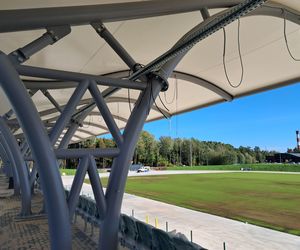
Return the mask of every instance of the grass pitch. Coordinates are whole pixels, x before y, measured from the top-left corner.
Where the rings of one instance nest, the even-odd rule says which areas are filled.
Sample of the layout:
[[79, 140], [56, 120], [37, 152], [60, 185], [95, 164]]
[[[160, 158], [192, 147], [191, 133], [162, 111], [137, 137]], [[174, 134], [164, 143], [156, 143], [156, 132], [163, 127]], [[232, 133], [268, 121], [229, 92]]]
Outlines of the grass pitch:
[[223, 165], [211, 165], [205, 166], [207, 165], [197, 166], [176, 166], [168, 167], [167, 170], [239, 170], [242, 168], [250, 168], [254, 171], [275, 171], [296, 172], [300, 172], [300, 165], [298, 164], [273, 164], [260, 163], [256, 164], [243, 164]]
[[[294, 174], [278, 174], [254, 173], [248, 172], [245, 173], [205, 174], [179, 175], [172, 175], [137, 177], [129, 177], [127, 183], [126, 192], [140, 196], [172, 204], [179, 206], [246, 222], [282, 231], [298, 235], [300, 235], [300, 175]], [[104, 186], [106, 185], [107, 179], [102, 180]]]

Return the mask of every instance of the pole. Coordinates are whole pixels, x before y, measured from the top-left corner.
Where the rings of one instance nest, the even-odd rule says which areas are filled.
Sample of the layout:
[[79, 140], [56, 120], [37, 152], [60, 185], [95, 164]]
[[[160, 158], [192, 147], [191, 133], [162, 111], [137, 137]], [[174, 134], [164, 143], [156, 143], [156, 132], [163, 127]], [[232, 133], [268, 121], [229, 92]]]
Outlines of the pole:
[[193, 159], [192, 156], [193, 158], [192, 153], [192, 140], [190, 140], [190, 165], [191, 167], [193, 163]]

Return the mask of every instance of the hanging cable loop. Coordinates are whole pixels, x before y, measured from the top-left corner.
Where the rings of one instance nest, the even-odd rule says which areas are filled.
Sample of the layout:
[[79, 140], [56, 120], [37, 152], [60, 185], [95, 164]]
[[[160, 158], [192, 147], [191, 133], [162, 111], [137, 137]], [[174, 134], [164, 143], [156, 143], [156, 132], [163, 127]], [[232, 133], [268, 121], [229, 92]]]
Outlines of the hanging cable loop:
[[176, 137], [178, 137], [178, 113], [177, 115], [178, 109], [178, 80], [175, 74], [175, 79], [176, 79], [175, 83], [176, 93], [176, 104], [175, 108], [176, 120], [176, 125], [175, 123], [176, 127]]
[[[175, 99], [176, 92], [176, 88], [174, 88], [174, 91], [173, 96], [170, 102], [167, 100], [167, 96], [166, 93], [167, 91], [164, 92], [164, 96], [165, 102], [169, 105], [173, 104], [173, 103]], [[175, 73], [174, 78], [175, 76], [175, 84], [177, 82], [177, 78]]]
[[300, 62], [300, 58], [296, 58], [292, 53], [290, 49], [287, 37], [287, 30], [286, 32], [287, 27], [285, 26], [287, 26], [286, 22], [287, 24], [286, 19], [286, 12], [288, 12], [284, 9], [282, 9], [283, 13], [284, 25], [284, 34], [285, 44], [288, 52], [290, 56], [293, 60], [298, 62], [299, 60]]
[[224, 27], [223, 29], [224, 40], [223, 51], [223, 66], [226, 78], [229, 85], [234, 88], [238, 88], [242, 83], [244, 76], [244, 67], [241, 53], [240, 38], [240, 20], [238, 17], [238, 36], [237, 34], [238, 50], [239, 55], [241, 70], [241, 74], [239, 83], [235, 85], [232, 82], [229, 78], [226, 65], [226, 42], [227, 44], [226, 31]]
[[[130, 89], [128, 88], [127, 90], [128, 94], [127, 92], [128, 96], [128, 102], [130, 114], [132, 113], [131, 100], [130, 93]], [[136, 64], [134, 67], [134, 69], [138, 70], [138, 68], [143, 67], [139, 64]], [[129, 78], [133, 71], [131, 70], [129, 70], [128, 74], [127, 79]]]
[[[149, 107], [149, 113], [151, 108], [150, 105], [151, 107], [150, 102], [150, 98], [152, 99], [154, 104], [158, 110], [164, 117], [165, 119], [169, 119], [168, 118], [165, 114], [161, 109], [162, 108], [159, 108], [157, 104], [153, 94], [152, 79], [149, 80], [150, 88], [150, 92], [149, 105], [148, 109]], [[160, 95], [158, 95], [159, 98], [161, 102], [166, 109], [168, 111], [169, 111], [167, 107], [164, 104], [161, 99]]]

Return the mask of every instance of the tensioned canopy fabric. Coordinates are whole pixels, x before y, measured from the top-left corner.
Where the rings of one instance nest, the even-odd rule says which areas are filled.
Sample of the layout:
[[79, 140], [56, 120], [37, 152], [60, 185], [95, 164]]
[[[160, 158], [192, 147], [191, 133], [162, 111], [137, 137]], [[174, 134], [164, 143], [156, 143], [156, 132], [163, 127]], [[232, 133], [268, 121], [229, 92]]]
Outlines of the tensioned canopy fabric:
[[[288, 52], [287, 45], [294, 56], [300, 59], [300, 0], [277, 0], [267, 2], [264, 6], [264, 12], [260, 8], [240, 20], [240, 34], [238, 40], [238, 21], [233, 23], [226, 27], [226, 65], [229, 77], [233, 84], [238, 84], [242, 72], [237, 41], [240, 40], [241, 57], [243, 62], [244, 72], [242, 83], [238, 88], [234, 88], [229, 85], [224, 72], [223, 58], [224, 36], [221, 30], [200, 42], [187, 54], [179, 64], [169, 80], [169, 89], [160, 96], [166, 107], [164, 107], [159, 99], [155, 102], [167, 117], [225, 101], [230, 101], [236, 98], [298, 82], [300, 78], [300, 62], [294, 61]], [[130, 73], [127, 66], [105, 42], [101, 39], [90, 25], [72, 27], [72, 32], [67, 36], [53, 45], [49, 46], [30, 58], [25, 65], [101, 75], [106, 74], [116, 77], [128, 77]], [[188, 31], [203, 21], [202, 13], [198, 10], [190, 12], [151, 17], [122, 21], [104, 22], [107, 28], [138, 63], [145, 65], [153, 60], [169, 49]], [[123, 129], [140, 91], [123, 89], [110, 96], [106, 100], [118, 126]], [[80, 1], [76, 0], [68, 1], [30, 1], [12, 0], [0, 3], [1, 10], [70, 6], [127, 2], [123, 1]], [[7, 54], [27, 44], [43, 34], [46, 30], [35, 30], [6, 33], [0, 33], [0, 49]], [[106, 125], [97, 108], [85, 118], [82, 126], [72, 138], [72, 142], [80, 141], [93, 135], [100, 135], [108, 132]], [[44, 121], [55, 122], [59, 116], [59, 112], [40, 90], [31, 97]], [[62, 108], [66, 104], [75, 88], [47, 89]], [[0, 114], [2, 115], [9, 110], [10, 106], [3, 93], [0, 91]], [[164, 117], [155, 105], [151, 110], [147, 121], [160, 119]], [[87, 91], [80, 104], [87, 104], [92, 97]], [[225, 9], [223, 8], [210, 8], [208, 14], [213, 15]], [[25, 82], [34, 89], [33, 79], [24, 77]], [[286, 30], [287, 44], [284, 34], [284, 16], [286, 16]], [[277, 16], [267, 15], [268, 11], [277, 13]], [[17, 130], [14, 134], [20, 134], [22, 130]], [[101, 90], [108, 88], [102, 85]], [[155, 1], [159, 4], [163, 1]]]

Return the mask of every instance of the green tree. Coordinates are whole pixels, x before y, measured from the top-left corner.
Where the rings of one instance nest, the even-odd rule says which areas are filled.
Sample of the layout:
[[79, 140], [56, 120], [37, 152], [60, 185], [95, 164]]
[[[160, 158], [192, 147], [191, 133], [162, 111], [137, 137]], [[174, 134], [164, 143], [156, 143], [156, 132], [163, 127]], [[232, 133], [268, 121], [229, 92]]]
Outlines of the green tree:
[[167, 137], [163, 136], [159, 138], [159, 152], [162, 157], [170, 162], [171, 162], [172, 155], [171, 155], [173, 148], [173, 141], [171, 137]]
[[144, 164], [153, 166], [156, 161], [157, 153], [157, 144], [153, 135], [146, 131], [142, 131], [137, 144], [136, 151], [137, 162], [140, 162]]

